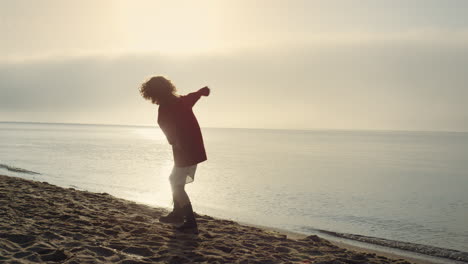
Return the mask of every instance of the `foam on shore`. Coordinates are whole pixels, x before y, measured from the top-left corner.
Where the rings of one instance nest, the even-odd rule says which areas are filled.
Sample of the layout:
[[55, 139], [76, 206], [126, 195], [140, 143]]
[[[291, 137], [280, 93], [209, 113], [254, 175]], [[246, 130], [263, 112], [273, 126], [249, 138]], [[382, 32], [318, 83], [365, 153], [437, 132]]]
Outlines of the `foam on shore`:
[[382, 238], [366, 236], [354, 234], [342, 233], [324, 230], [316, 230], [320, 233], [335, 237], [342, 238], [349, 240], [361, 242], [385, 247], [395, 249], [403, 250], [443, 259], [454, 260], [459, 262], [468, 263], [468, 252], [463, 252], [461, 251], [443, 248], [420, 244], [386, 239]]

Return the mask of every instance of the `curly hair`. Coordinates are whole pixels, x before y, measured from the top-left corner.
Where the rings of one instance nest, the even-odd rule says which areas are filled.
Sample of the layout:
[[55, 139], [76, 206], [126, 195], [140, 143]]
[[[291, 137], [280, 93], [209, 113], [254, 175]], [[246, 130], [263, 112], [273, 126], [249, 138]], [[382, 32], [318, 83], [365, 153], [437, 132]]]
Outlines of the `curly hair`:
[[149, 79], [142, 84], [139, 89], [141, 96], [147, 100], [151, 100], [153, 104], [160, 104], [165, 102], [169, 98], [173, 96], [177, 96], [175, 87], [170, 80], [162, 76], [154, 76]]

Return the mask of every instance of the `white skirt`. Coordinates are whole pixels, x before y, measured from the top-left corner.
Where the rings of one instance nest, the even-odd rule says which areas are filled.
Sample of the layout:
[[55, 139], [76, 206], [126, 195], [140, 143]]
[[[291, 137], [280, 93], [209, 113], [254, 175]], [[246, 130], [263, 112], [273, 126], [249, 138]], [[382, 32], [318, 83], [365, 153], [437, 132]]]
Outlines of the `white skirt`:
[[194, 165], [185, 167], [178, 167], [174, 166], [170, 175], [169, 178], [171, 185], [184, 185], [193, 182], [194, 180], [197, 164]]

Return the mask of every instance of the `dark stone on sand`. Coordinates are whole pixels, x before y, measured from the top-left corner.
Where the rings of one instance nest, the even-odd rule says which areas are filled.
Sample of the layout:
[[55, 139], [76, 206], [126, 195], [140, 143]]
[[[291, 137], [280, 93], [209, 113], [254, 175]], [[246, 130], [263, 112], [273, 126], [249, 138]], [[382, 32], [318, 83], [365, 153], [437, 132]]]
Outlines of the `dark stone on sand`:
[[62, 249], [57, 249], [59, 250], [55, 250], [53, 253], [45, 255], [41, 255], [41, 257], [40, 257], [42, 261], [53, 261], [57, 262], [66, 260], [68, 258], [68, 254]]
[[311, 235], [309, 236], [308, 236], [302, 240], [310, 241], [317, 242], [323, 241], [322, 240], [322, 239], [315, 235]]

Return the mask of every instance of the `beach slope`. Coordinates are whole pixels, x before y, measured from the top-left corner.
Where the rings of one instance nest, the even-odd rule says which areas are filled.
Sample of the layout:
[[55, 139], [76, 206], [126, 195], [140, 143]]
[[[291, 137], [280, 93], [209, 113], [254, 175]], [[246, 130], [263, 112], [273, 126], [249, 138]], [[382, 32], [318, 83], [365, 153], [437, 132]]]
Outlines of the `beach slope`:
[[58, 263], [185, 263], [195, 262], [216, 263], [409, 263], [402, 259], [391, 259], [371, 253], [362, 253], [338, 247], [317, 236], [310, 236], [300, 239], [289, 239], [286, 235], [254, 227], [240, 225], [232, 221], [216, 219], [208, 216], [199, 216], [200, 235], [192, 235], [176, 232], [172, 226], [159, 223], [157, 218], [168, 212], [164, 209], [151, 207], [116, 198], [110, 195], [63, 188], [40, 182], [5, 176], [0, 176], [0, 263], [35, 263], [39, 262]]

